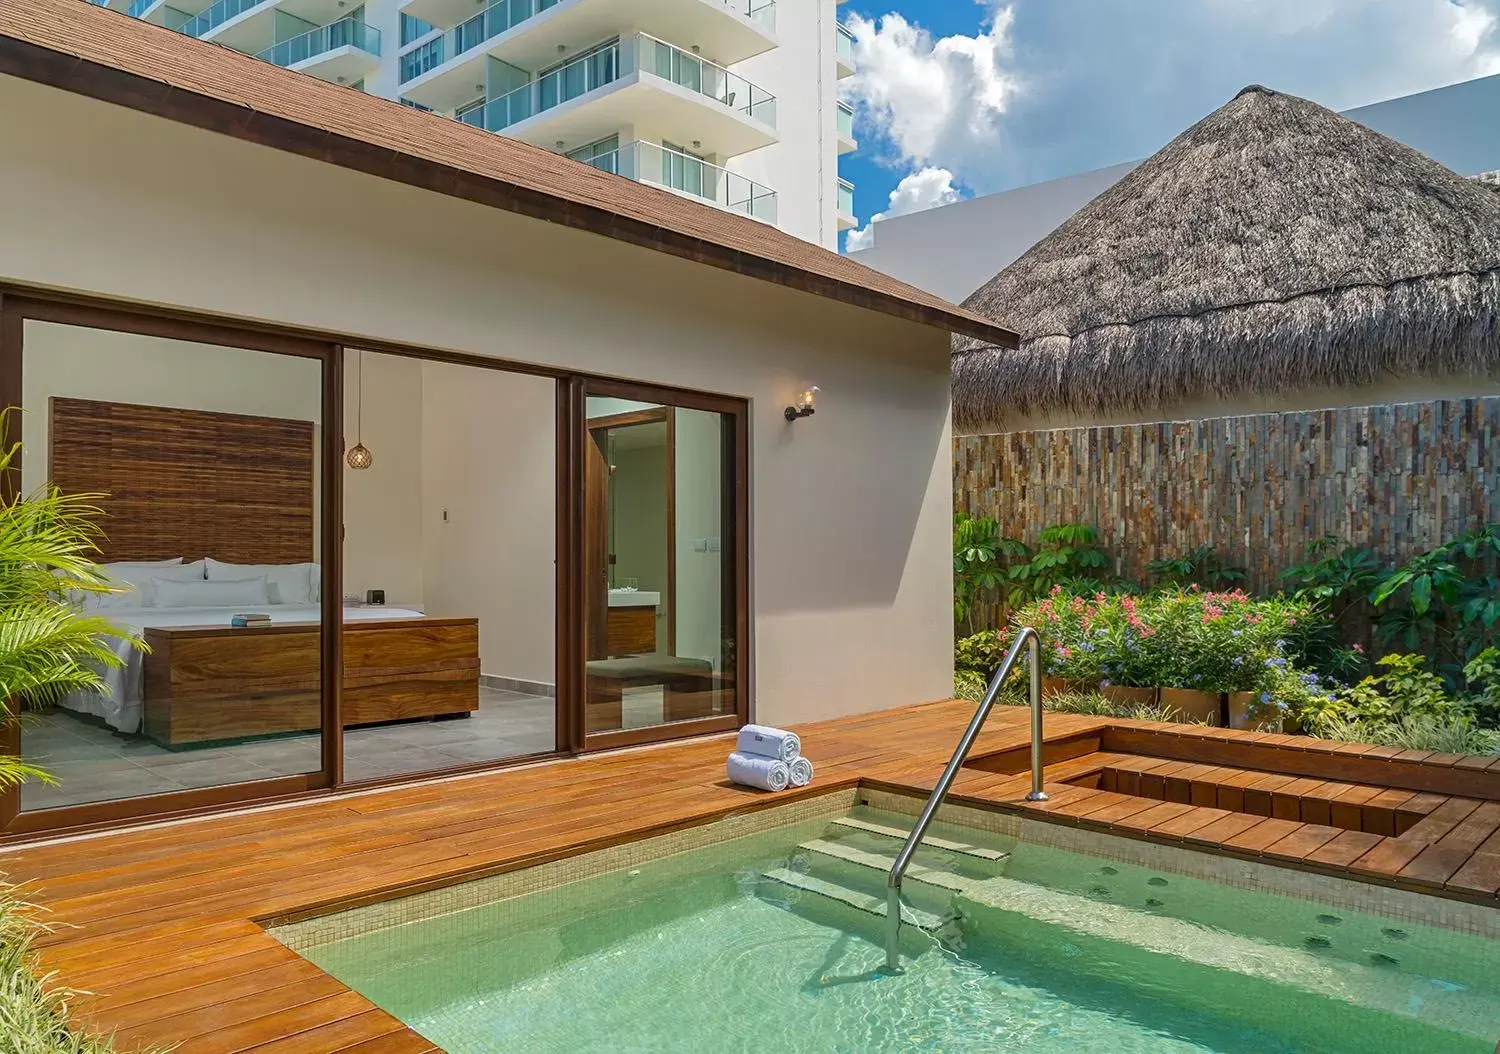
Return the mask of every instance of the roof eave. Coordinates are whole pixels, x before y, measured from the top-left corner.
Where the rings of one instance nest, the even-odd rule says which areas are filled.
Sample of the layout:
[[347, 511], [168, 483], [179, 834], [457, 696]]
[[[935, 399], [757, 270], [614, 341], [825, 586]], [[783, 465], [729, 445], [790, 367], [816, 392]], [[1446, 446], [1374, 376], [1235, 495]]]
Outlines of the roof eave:
[[657, 251], [1007, 348], [1019, 347], [1019, 335], [971, 312], [913, 303], [882, 292], [821, 275], [600, 208], [370, 143], [254, 109], [10, 36], [0, 35], [0, 73], [349, 169], [537, 219], [584, 230]]

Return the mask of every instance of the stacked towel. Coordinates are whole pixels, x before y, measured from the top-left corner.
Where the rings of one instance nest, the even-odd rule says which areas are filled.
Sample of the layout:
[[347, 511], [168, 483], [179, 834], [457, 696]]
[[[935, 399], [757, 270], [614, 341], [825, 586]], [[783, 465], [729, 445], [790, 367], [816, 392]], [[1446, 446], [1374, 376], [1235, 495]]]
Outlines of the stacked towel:
[[813, 764], [800, 755], [800, 738], [796, 733], [762, 725], [746, 725], [740, 730], [735, 750], [728, 758], [728, 777], [733, 782], [770, 791], [780, 791], [788, 786], [801, 787], [810, 783], [813, 776]]
[[796, 733], [767, 726], [751, 724], [742, 727], [738, 735], [736, 751], [743, 753], [775, 758], [789, 765], [800, 753], [800, 738]]
[[773, 792], [786, 789], [790, 782], [789, 766], [778, 759], [735, 751], [729, 755], [727, 766], [728, 777], [732, 782]]

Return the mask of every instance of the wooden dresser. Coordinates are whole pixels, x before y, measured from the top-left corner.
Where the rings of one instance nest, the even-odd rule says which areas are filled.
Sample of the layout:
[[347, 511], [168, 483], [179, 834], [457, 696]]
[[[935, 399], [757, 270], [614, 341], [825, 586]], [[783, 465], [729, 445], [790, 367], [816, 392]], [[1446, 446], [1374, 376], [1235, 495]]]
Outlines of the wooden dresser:
[[[143, 634], [151, 650], [144, 660], [144, 731], [150, 738], [169, 746], [287, 732], [317, 730], [321, 725], [320, 628], [309, 624], [274, 624], [254, 629], [223, 626], [149, 628]], [[466, 715], [478, 708], [479, 667], [477, 618], [420, 618], [345, 623], [342, 644], [342, 714], [345, 726], [441, 715]]]

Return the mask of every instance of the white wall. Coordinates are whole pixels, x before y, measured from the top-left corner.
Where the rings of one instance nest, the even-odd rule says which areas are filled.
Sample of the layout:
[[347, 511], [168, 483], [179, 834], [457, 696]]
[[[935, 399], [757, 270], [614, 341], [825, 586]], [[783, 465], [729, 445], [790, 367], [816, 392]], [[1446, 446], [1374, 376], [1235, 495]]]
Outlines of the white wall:
[[698, 410], [676, 408], [675, 414], [676, 601], [677, 655], [713, 661], [716, 670], [723, 667], [723, 567], [721, 495], [724, 489], [722, 423], [720, 415]]
[[479, 618], [482, 670], [485, 674], [555, 684], [555, 382], [550, 379], [440, 363], [427, 363], [422, 368], [420, 507], [424, 596], [429, 615]]
[[778, 192], [778, 226], [797, 237], [836, 249], [838, 233], [836, 214], [838, 176], [836, 118], [837, 78], [835, 63], [837, 0], [780, 0], [776, 11], [778, 48], [733, 66], [732, 71], [776, 94], [778, 143], [728, 160], [726, 167]]
[[[744, 397], [751, 402], [752, 576], [758, 717], [787, 722], [914, 703], [951, 694], [951, 454], [948, 421], [948, 337], [937, 330], [606, 239], [347, 171], [6, 77], [0, 77], [0, 200], [26, 204], [8, 211], [0, 252], [0, 280], [456, 351], [524, 360]], [[788, 425], [781, 410], [807, 380], [824, 389], [817, 417]], [[536, 585], [512, 588], [531, 604], [529, 623], [550, 646], [550, 591]], [[552, 514], [550, 502], [525, 511], [537, 522]], [[434, 456], [437, 440], [424, 431], [423, 459]]]
[[425, 601], [423, 577], [421, 486], [424, 405], [422, 363], [416, 360], [363, 352], [363, 413], [359, 413], [360, 355], [351, 349], [345, 361], [344, 394], [346, 435], [343, 447], [347, 451], [360, 437], [374, 457], [369, 469], [357, 470], [342, 465], [344, 508], [344, 593], [363, 598], [369, 589], [383, 589], [389, 605], [421, 607]]

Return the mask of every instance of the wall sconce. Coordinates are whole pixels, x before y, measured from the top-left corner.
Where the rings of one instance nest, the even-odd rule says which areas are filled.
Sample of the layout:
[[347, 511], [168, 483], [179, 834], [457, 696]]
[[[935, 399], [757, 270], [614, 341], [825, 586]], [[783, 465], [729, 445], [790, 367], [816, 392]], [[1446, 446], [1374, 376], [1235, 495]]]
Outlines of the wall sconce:
[[793, 405], [785, 407], [785, 417], [788, 422], [792, 422], [800, 418], [811, 416], [815, 413], [815, 405], [820, 389], [815, 385], [809, 385], [798, 397]]

